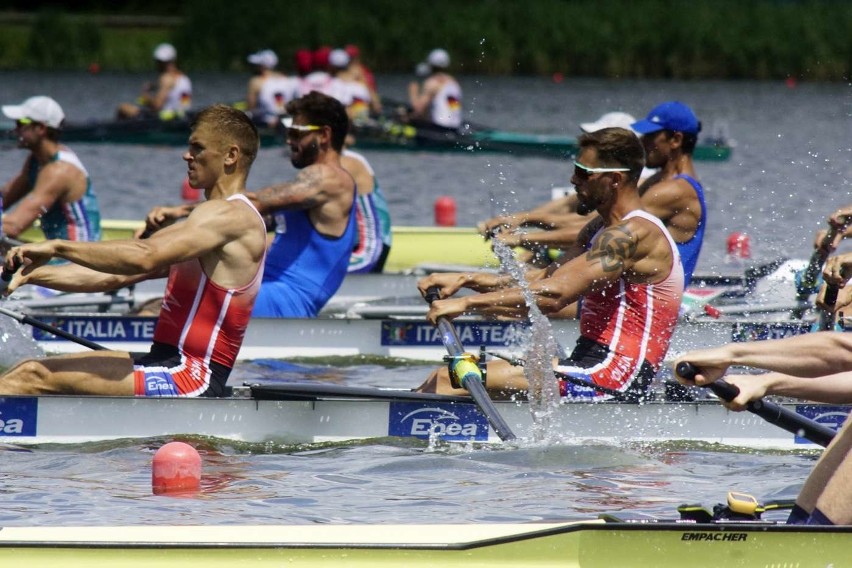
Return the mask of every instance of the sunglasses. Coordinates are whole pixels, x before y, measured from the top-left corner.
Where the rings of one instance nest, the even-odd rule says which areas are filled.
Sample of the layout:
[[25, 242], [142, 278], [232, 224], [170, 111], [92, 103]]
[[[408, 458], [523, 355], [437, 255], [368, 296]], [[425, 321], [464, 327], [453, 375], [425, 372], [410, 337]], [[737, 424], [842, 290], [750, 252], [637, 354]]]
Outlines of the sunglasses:
[[293, 117], [288, 116], [282, 118], [281, 122], [287, 131], [287, 135], [292, 138], [298, 138], [309, 132], [321, 130], [324, 127], [315, 125], [299, 125], [293, 124]]
[[580, 179], [588, 179], [591, 175], [596, 173], [619, 172], [630, 172], [629, 168], [588, 167], [574, 160], [574, 175]]
[[37, 122], [31, 119], [27, 118], [20, 118], [15, 121], [17, 127], [18, 126], [19, 127], [28, 126], [32, 124], [36, 124]]

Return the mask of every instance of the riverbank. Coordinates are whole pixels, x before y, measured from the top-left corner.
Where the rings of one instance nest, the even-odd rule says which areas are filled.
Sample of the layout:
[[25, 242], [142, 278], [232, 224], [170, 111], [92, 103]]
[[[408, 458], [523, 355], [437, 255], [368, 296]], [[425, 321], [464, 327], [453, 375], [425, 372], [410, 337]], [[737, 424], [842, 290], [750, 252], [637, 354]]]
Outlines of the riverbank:
[[178, 48], [183, 66], [191, 70], [235, 71], [245, 69], [245, 55], [266, 46], [278, 51], [285, 69], [297, 48], [358, 43], [368, 64], [380, 72], [411, 73], [416, 62], [438, 44], [451, 52], [453, 72], [471, 75], [531, 75], [621, 78], [726, 79], [796, 79], [812, 81], [849, 81], [852, 69], [852, 3], [835, 0], [698, 0], [688, 3], [671, 0], [600, 0], [594, 3], [563, 0], [460, 2], [453, 0], [434, 0], [428, 4], [392, 0], [363, 0], [356, 4], [317, 0], [293, 10], [292, 3], [276, 0], [243, 6], [237, 11], [224, 0], [185, 0], [179, 13], [168, 16], [71, 14], [59, 11], [42, 12], [12, 20], [0, 18], [0, 69], [81, 69], [96, 63], [98, 68], [121, 71], [150, 70], [150, 49], [160, 41], [172, 41]]

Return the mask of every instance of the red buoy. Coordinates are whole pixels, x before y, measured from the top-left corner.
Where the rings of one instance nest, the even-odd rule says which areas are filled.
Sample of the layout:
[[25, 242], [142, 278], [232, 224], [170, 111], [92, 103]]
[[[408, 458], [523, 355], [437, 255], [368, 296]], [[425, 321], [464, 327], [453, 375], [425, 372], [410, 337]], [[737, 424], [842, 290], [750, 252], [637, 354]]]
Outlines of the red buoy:
[[437, 198], [434, 205], [435, 219], [435, 224], [439, 226], [456, 226], [456, 202], [452, 197], [446, 196], [442, 196]]
[[187, 202], [195, 202], [201, 200], [201, 189], [193, 188], [190, 184], [188, 177], [184, 179], [181, 190], [181, 195], [183, 200]]
[[751, 257], [750, 246], [750, 239], [748, 235], [744, 233], [735, 232], [728, 235], [727, 240], [727, 253], [730, 258], [746, 259]]
[[152, 464], [152, 490], [155, 495], [170, 494], [174, 495], [194, 493], [200, 490], [201, 467], [201, 458], [197, 450], [190, 445], [182, 442], [170, 442], [161, 447], [155, 454]]

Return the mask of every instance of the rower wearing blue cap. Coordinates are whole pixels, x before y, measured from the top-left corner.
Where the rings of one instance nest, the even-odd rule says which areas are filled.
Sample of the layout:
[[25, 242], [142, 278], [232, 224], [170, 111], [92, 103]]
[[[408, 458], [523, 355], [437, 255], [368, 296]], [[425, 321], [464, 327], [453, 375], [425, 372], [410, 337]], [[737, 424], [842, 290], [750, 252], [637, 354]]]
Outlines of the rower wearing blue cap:
[[697, 264], [707, 223], [706, 206], [703, 187], [696, 177], [692, 156], [702, 124], [688, 105], [677, 101], [668, 101], [655, 106], [645, 118], [632, 124], [631, 128], [640, 136], [646, 153], [646, 167], [660, 169], [642, 183], [639, 189], [644, 208], [664, 222], [677, 244], [683, 264], [686, 285], [688, 285]]

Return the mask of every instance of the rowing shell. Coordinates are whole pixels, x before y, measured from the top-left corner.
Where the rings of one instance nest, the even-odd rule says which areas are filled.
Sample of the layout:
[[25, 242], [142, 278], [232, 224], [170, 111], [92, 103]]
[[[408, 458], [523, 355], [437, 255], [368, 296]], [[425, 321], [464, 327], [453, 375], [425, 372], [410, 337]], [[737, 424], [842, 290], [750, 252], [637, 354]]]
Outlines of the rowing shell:
[[[442, 361], [445, 351], [440, 334], [435, 327], [423, 318], [251, 318], [238, 359], [347, 356], [370, 355], [426, 361]], [[148, 352], [157, 318], [149, 316], [125, 316], [107, 313], [100, 314], [42, 313], [33, 312], [33, 317], [79, 337], [101, 344], [110, 349], [132, 352]], [[720, 345], [731, 342], [782, 338], [810, 332], [811, 323], [796, 321], [777, 322], [769, 321], [712, 320], [708, 321], [680, 321], [676, 327], [668, 355], [669, 360], [686, 351], [701, 347]], [[460, 318], [455, 321], [462, 344], [469, 350], [474, 351], [481, 347], [504, 354], [520, 355], [524, 352], [531, 329], [525, 322], [489, 321]], [[32, 327], [32, 335], [46, 353], [71, 353], [85, 351], [86, 347]], [[569, 351], [579, 335], [579, 320], [567, 319], [551, 321], [554, 338]]]
[[[426, 440], [435, 438], [450, 442], [500, 443], [500, 439], [480, 410], [469, 398], [417, 393], [403, 390], [340, 386], [320, 382], [294, 383], [280, 382], [236, 387], [228, 398], [153, 398], [50, 395], [37, 397], [20, 395], [0, 397], [0, 443], [23, 444], [57, 443], [70, 444], [124, 438], [139, 439], [185, 435], [199, 435], [244, 442], [294, 444], [349, 441], [390, 436]], [[626, 442], [653, 443], [691, 441], [761, 449], [817, 449], [815, 445], [766, 422], [753, 414], [728, 411], [713, 398], [682, 402], [666, 401], [660, 392], [660, 399], [640, 404], [617, 402], [561, 402], [550, 420], [547, 431], [558, 434], [556, 441], [571, 443], [589, 441], [617, 444]], [[527, 402], [494, 401], [498, 411], [513, 432], [523, 439], [533, 439], [536, 428]], [[789, 403], [788, 409], [837, 429], [849, 412], [848, 406]]]
[[739, 566], [764, 566], [769, 567], [844, 566], [848, 560], [851, 527], [809, 527], [780, 525], [763, 522], [728, 522], [708, 524], [665, 522], [614, 522], [594, 521], [512, 524], [392, 525], [388, 524], [322, 525], [47, 527], [5, 527], [0, 530], [0, 562], [5, 566], [88, 568], [108, 567], [169, 566], [216, 568], [248, 564], [254, 567], [284, 567], [462, 566], [466, 568], [512, 566], [578, 566], [589, 567], [654, 566], [660, 568]]

